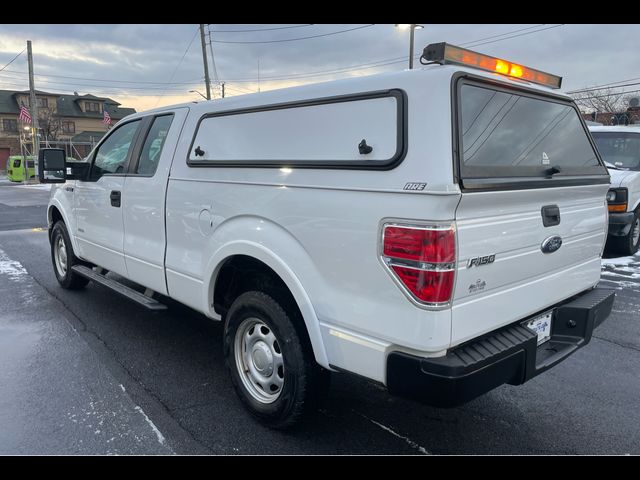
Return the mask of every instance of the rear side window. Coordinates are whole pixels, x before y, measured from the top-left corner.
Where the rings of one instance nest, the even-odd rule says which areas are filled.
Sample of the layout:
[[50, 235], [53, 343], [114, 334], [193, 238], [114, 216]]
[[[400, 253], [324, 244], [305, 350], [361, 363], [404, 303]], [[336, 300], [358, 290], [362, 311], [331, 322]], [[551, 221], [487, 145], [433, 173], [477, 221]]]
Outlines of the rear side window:
[[634, 170], [640, 170], [640, 133], [624, 132], [606, 132], [594, 131], [592, 135], [603, 160], [612, 164], [617, 167], [626, 168]]
[[153, 175], [156, 171], [166, 138], [173, 119], [173, 115], [163, 115], [155, 118], [147, 136], [140, 155], [136, 173], [146, 175]]
[[462, 178], [519, 177], [545, 177], [552, 166], [560, 170], [557, 176], [607, 174], [606, 169], [602, 166], [583, 126], [577, 110], [570, 104], [482, 86], [463, 84], [460, 90], [459, 102], [460, 168]]

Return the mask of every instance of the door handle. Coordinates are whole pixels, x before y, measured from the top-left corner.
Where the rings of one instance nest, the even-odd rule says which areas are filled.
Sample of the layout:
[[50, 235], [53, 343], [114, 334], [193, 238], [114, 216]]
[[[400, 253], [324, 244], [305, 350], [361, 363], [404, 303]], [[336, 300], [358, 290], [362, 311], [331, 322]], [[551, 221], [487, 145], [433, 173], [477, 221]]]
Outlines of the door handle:
[[120, 207], [121, 205], [121, 192], [119, 191], [114, 190], [110, 192], [110, 197], [111, 205], [115, 207]]
[[544, 227], [548, 227], [558, 225], [560, 222], [560, 211], [558, 205], [550, 205], [546, 206], [542, 206], [541, 213]]

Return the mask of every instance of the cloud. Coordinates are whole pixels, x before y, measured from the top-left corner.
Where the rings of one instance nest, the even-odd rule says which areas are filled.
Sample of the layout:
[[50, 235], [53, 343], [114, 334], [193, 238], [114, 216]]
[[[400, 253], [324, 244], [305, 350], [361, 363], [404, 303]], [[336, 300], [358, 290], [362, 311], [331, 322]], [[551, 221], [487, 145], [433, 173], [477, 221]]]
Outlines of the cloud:
[[[125, 105], [139, 109], [199, 99], [188, 90], [204, 91], [202, 56], [197, 25], [129, 25], [4, 25], [0, 27], [0, 69], [25, 47], [27, 38], [33, 41], [36, 87], [43, 90], [89, 93], [112, 97]], [[261, 44], [214, 43], [215, 67], [210, 66], [211, 75], [226, 83], [226, 94], [233, 95], [294, 85], [407, 68], [410, 32], [397, 30], [393, 25], [376, 25], [351, 32], [298, 41]], [[552, 25], [436, 25], [424, 24], [425, 28], [415, 32], [415, 52], [419, 53], [428, 43], [446, 41], [457, 45], [479, 40], [490, 41], [499, 39], [498, 35], [519, 30], [508, 39], [471, 48], [563, 76], [565, 89], [573, 89], [635, 77], [636, 40], [640, 29], [639, 25], [570, 25], [529, 33]], [[221, 32], [217, 30], [272, 28], [284, 25], [211, 25], [215, 41], [272, 41], [338, 32], [355, 26], [322, 24], [297, 28], [254, 32]], [[26, 58], [24, 54], [0, 74], [0, 88], [27, 89]], [[352, 66], [364, 64], [370, 67], [350, 70]], [[186, 56], [185, 50], [194, 37]], [[260, 81], [258, 86], [258, 61]]]

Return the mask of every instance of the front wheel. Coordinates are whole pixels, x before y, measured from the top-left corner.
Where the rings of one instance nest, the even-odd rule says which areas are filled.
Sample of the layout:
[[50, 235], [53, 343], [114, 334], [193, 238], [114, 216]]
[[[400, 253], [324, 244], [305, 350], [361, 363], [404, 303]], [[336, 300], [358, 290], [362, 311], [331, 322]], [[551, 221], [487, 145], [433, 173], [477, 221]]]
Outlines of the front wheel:
[[51, 253], [53, 266], [56, 277], [60, 285], [66, 289], [80, 289], [87, 285], [89, 280], [79, 275], [71, 270], [72, 266], [82, 263], [74, 254], [71, 242], [64, 222], [58, 221], [53, 227], [51, 235]]
[[327, 385], [328, 373], [316, 364], [310, 347], [292, 321], [293, 312], [288, 313], [276, 299], [262, 292], [252, 291], [240, 295], [233, 303], [227, 315], [224, 337], [224, 351], [227, 365], [235, 390], [247, 409], [262, 422], [273, 428], [290, 428], [315, 407], [320, 393]]

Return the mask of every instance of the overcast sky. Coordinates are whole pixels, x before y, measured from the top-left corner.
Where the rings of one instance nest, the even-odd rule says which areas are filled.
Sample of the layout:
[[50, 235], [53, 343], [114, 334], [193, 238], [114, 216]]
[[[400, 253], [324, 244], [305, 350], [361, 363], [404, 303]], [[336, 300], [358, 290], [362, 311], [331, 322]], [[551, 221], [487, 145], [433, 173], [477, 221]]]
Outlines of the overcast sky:
[[[0, 89], [28, 89], [26, 51], [6, 66], [32, 39], [36, 89], [58, 93], [89, 93], [113, 98], [125, 106], [140, 110], [175, 103], [200, 99], [195, 90], [205, 93], [202, 55], [198, 25], [0, 25]], [[400, 31], [392, 24], [352, 24], [278, 25], [210, 24], [215, 70], [211, 64], [211, 51], [207, 48], [212, 80], [225, 81], [227, 96], [302, 84], [408, 68], [409, 31]], [[640, 25], [561, 25], [557, 24], [433, 25], [424, 23], [424, 29], [416, 30], [415, 41], [416, 54], [429, 43], [444, 41], [503, 58], [562, 76], [565, 91], [640, 77]], [[221, 91], [217, 87], [213, 92], [218, 99]], [[626, 90], [640, 89], [640, 86], [629, 86]]]

